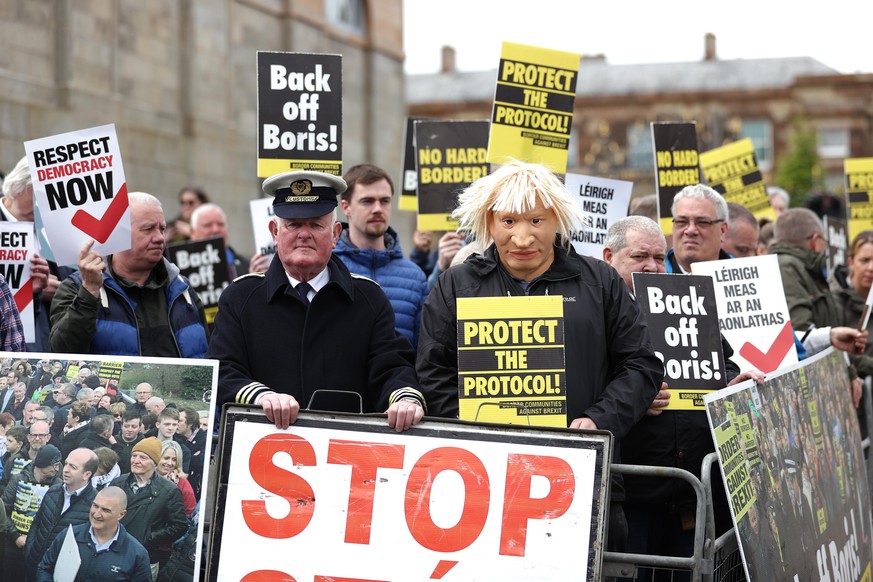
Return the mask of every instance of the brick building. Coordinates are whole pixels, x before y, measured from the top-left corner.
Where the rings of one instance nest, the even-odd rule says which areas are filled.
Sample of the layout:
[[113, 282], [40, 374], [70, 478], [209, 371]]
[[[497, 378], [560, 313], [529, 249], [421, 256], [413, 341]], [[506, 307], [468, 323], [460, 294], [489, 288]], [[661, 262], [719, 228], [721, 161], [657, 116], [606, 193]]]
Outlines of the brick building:
[[[873, 74], [842, 74], [810, 57], [772, 59], [720, 60], [716, 57], [715, 37], [707, 34], [703, 59], [695, 62], [629, 65], [610, 65], [602, 55], [582, 58], [577, 89], [568, 171], [634, 181], [634, 196], [655, 192], [650, 122], [657, 121], [696, 121], [701, 152], [747, 136], [755, 143], [759, 163], [768, 183], [772, 181], [779, 158], [789, 150], [796, 120], [803, 118], [818, 135], [818, 147], [823, 177], [829, 189], [842, 192], [843, 158], [873, 156]], [[410, 75], [407, 79], [408, 114], [423, 117], [462, 119], [490, 119], [497, 71], [461, 72], [455, 70], [453, 49], [443, 49], [443, 70], [436, 74]]]
[[198, 183], [228, 211], [233, 244], [246, 254], [254, 249], [248, 200], [260, 196], [260, 183], [256, 176], [256, 50], [343, 54], [344, 134], [344, 165], [368, 161], [382, 165], [398, 177], [404, 117], [402, 0], [149, 0], [28, 0], [3, 3], [0, 13], [0, 169], [7, 171], [24, 155], [23, 140], [114, 122], [117, 127], [129, 189], [151, 192], [162, 199], [168, 219], [177, 213], [176, 193], [185, 184]]

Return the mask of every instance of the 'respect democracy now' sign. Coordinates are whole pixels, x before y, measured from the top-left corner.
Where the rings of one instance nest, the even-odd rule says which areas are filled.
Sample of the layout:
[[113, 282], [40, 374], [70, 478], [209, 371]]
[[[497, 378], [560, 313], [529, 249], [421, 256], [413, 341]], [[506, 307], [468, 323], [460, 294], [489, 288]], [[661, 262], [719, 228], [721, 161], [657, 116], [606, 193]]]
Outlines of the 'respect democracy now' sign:
[[303, 412], [287, 430], [277, 430], [259, 408], [227, 407], [224, 414], [216, 504], [208, 579], [272, 582], [371, 582], [406, 580], [524, 581], [533, 580], [600, 580], [601, 549], [605, 541], [605, 502], [608, 486], [611, 437], [607, 432], [480, 425], [458, 421], [424, 421], [401, 434], [388, 427], [384, 415], [322, 414]]
[[76, 265], [81, 250], [90, 238], [95, 241], [92, 251], [104, 255], [129, 249], [131, 245], [131, 233], [128, 194], [118, 141], [114, 124], [100, 126], [24, 142], [33, 184], [34, 201], [39, 211], [56, 262], [60, 265]]
[[0, 272], [3, 276], [12, 294], [21, 319], [26, 342], [34, 342], [36, 338], [34, 318], [35, 310], [30, 260], [35, 252], [34, 245], [35, 236], [33, 222], [10, 222], [2, 221], [0, 225]]

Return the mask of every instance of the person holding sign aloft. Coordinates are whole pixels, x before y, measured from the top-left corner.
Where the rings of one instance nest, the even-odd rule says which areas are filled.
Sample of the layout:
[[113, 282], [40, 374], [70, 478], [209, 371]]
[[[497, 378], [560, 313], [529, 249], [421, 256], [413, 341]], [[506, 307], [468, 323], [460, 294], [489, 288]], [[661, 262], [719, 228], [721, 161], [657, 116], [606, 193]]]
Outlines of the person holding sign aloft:
[[[471, 233], [486, 250], [443, 272], [424, 307], [416, 368], [432, 415], [457, 418], [459, 410], [457, 299], [467, 297], [543, 295], [563, 296], [564, 346], [566, 357], [566, 426], [581, 429], [601, 429], [611, 431], [616, 439], [616, 463], [620, 458], [618, 442], [647, 411], [663, 379], [663, 366], [654, 353], [645, 320], [616, 272], [600, 261], [578, 255], [570, 245], [570, 234], [587, 221], [570, 194], [554, 174], [541, 165], [513, 161], [471, 184], [460, 196], [460, 204], [453, 215], [459, 219], [461, 229]], [[614, 476], [610, 509], [610, 549], [621, 550], [627, 531], [621, 504], [624, 490]]]
[[129, 195], [132, 238], [132, 248], [104, 257], [92, 251], [93, 239], [80, 250], [77, 272], [62, 282], [52, 303], [51, 348], [55, 352], [170, 357], [203, 358], [207, 348], [207, 335], [203, 305], [187, 279], [180, 275], [178, 267], [164, 258], [166, 223], [160, 202], [150, 194], [134, 192]]

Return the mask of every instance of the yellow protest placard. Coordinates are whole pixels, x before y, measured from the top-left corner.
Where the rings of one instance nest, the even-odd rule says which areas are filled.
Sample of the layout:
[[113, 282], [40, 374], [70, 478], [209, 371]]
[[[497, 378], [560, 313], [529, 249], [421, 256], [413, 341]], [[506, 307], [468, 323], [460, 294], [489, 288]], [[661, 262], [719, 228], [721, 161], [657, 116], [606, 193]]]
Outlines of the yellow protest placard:
[[461, 298], [457, 300], [458, 322], [459, 415], [464, 420], [536, 426], [567, 427], [565, 379], [563, 301], [562, 296]]

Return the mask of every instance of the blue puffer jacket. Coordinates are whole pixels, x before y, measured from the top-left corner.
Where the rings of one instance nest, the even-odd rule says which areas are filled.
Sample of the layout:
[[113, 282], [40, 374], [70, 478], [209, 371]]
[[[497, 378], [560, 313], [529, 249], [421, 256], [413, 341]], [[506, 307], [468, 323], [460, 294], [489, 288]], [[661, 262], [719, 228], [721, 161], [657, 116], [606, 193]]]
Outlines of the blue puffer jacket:
[[386, 250], [359, 249], [349, 239], [348, 226], [344, 224], [344, 228], [334, 252], [352, 273], [364, 276], [376, 281], [382, 288], [394, 309], [396, 330], [404, 335], [412, 344], [413, 348], [417, 347], [422, 307], [427, 296], [427, 284], [425, 276], [421, 268], [410, 260], [404, 259], [396, 231], [389, 227], [385, 235]]
[[[104, 284], [101, 289], [97, 311], [96, 332], [91, 339], [87, 353], [132, 356], [142, 355], [135, 311], [136, 306], [117, 282], [108, 273], [104, 272]], [[180, 356], [184, 358], [203, 358], [208, 348], [207, 335], [201, 319], [199, 299], [187, 279], [180, 275], [178, 267], [163, 258], [168, 278], [164, 289], [169, 310], [168, 319]], [[66, 280], [73, 282], [76, 292], [82, 287], [81, 273], [77, 271]]]

